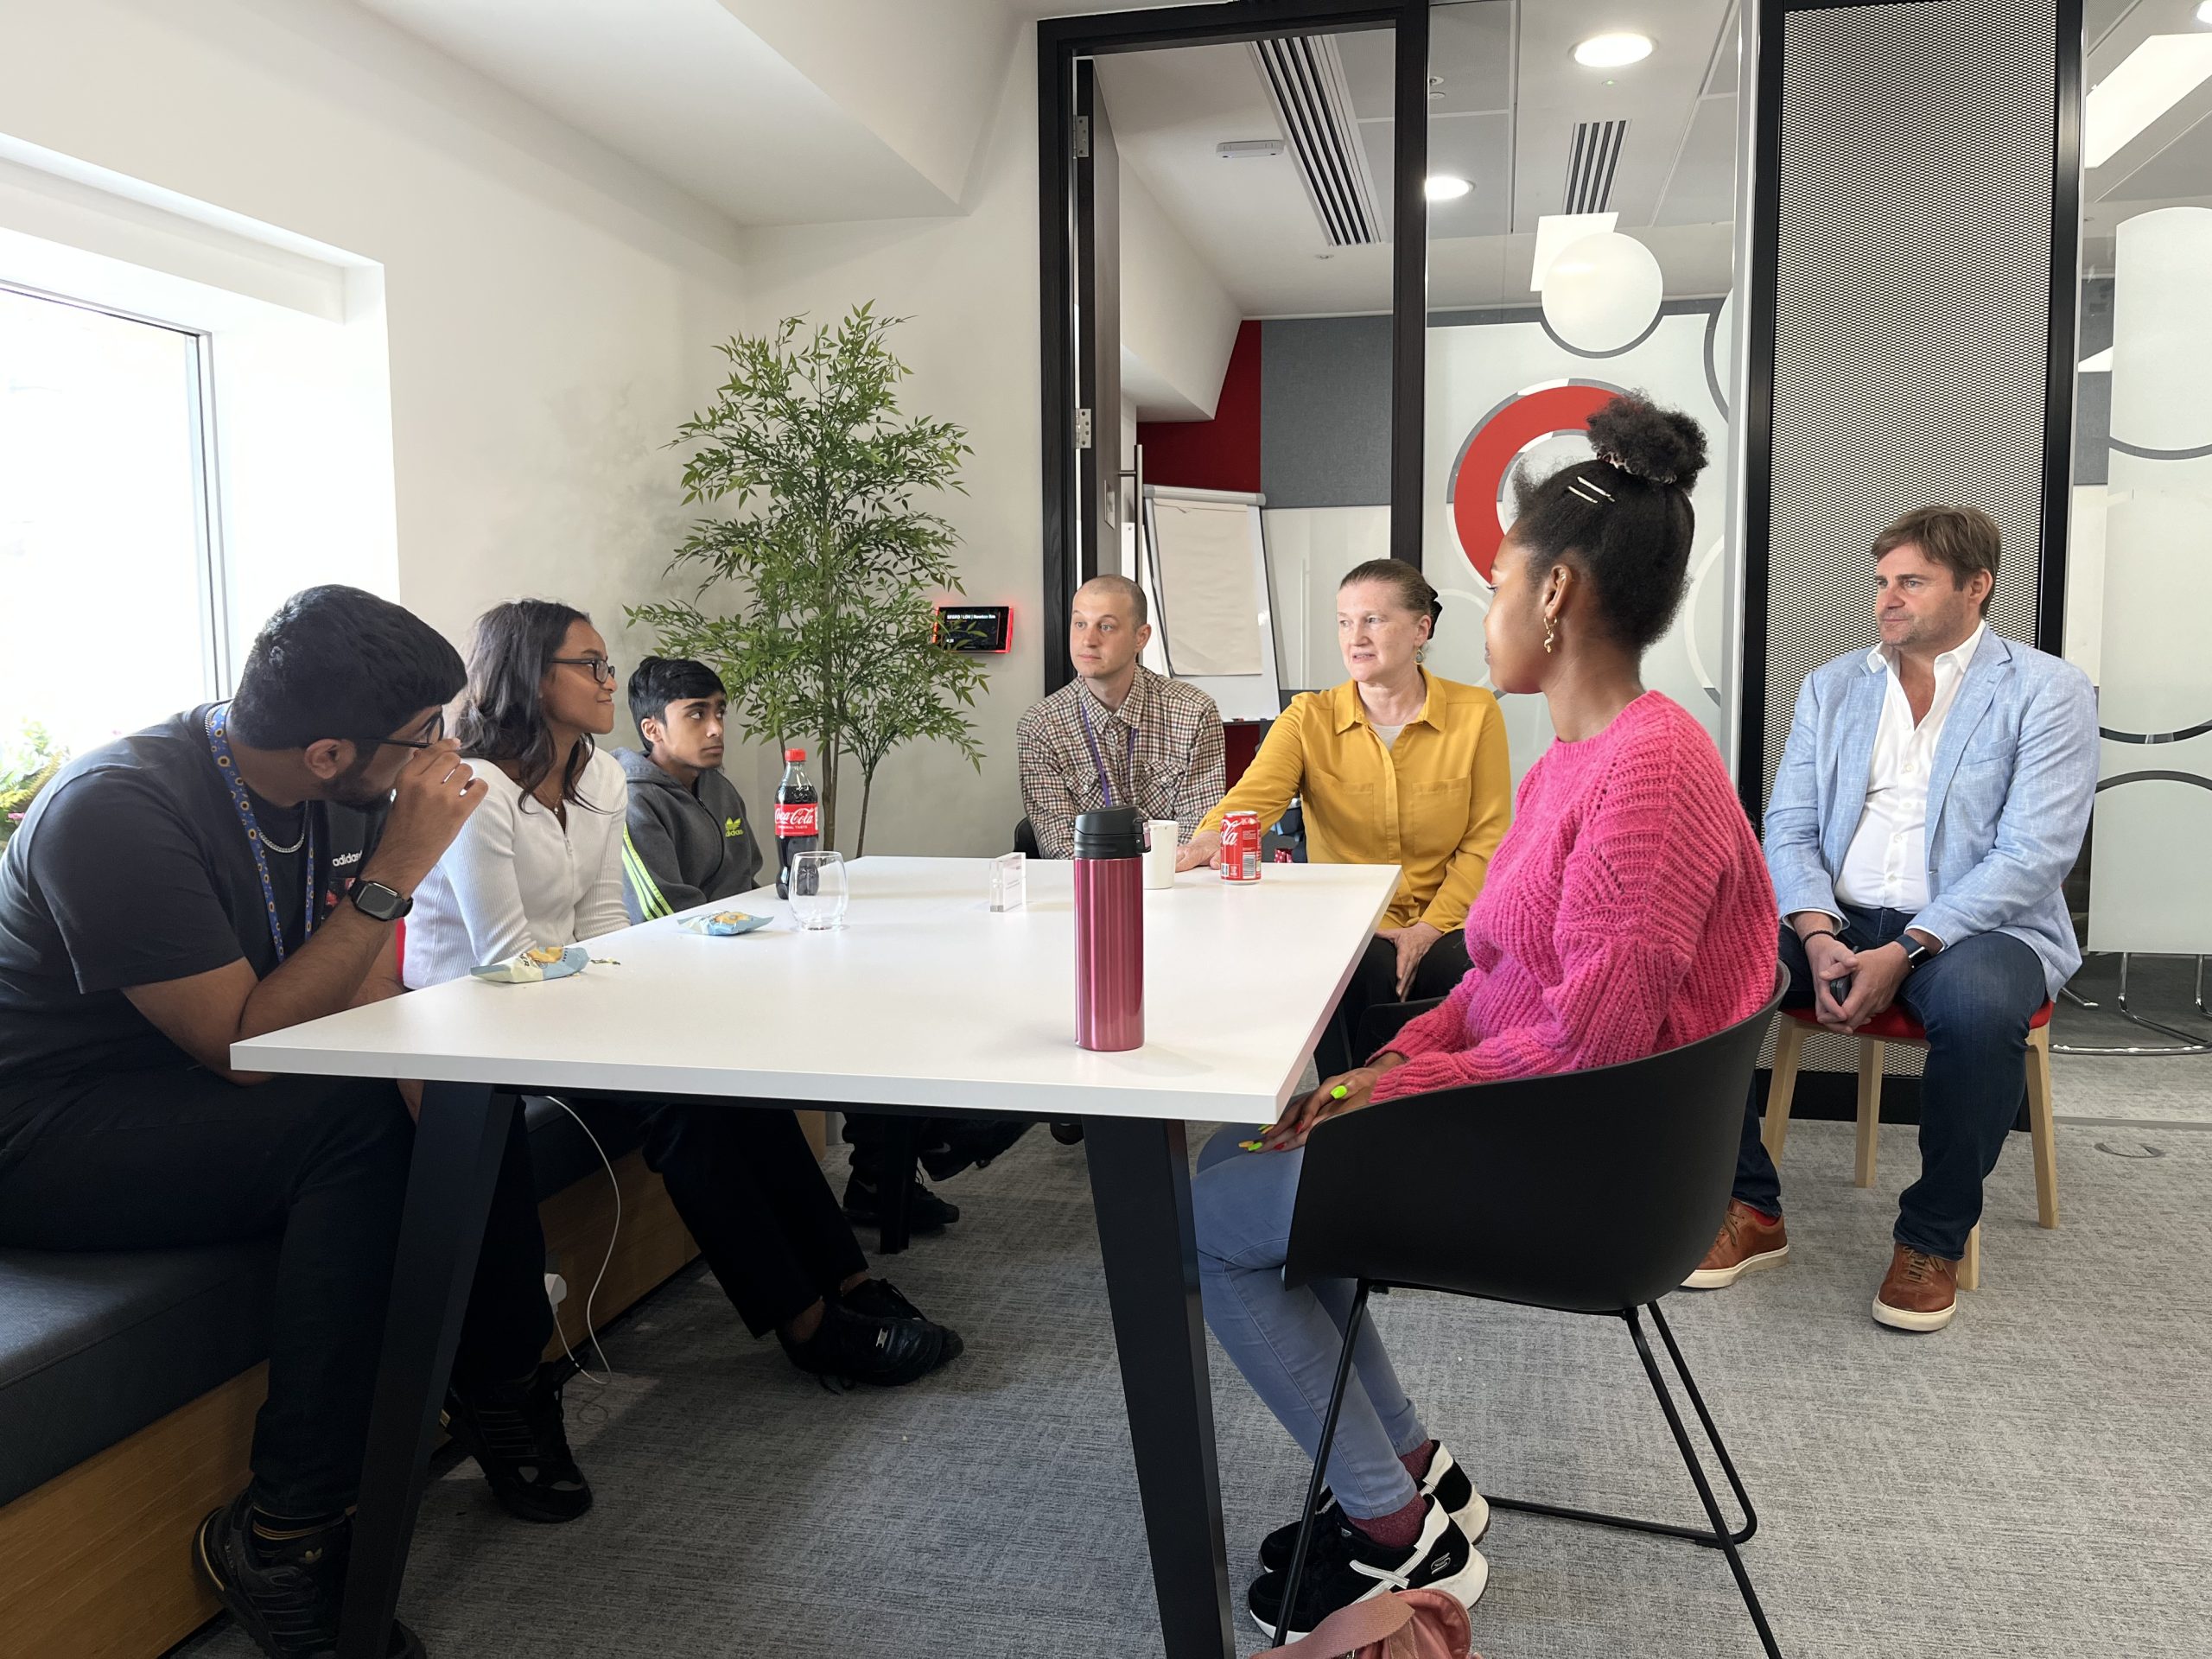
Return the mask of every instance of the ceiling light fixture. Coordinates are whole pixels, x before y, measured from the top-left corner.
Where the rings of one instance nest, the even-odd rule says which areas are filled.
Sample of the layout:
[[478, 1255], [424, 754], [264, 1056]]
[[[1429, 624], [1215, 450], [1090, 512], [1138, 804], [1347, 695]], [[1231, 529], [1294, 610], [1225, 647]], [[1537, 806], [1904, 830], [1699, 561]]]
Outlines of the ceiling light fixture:
[[2087, 94], [2083, 124], [2084, 162], [2091, 169], [2102, 165], [2212, 75], [2212, 34], [2155, 35], [2147, 39]]
[[1427, 177], [1424, 183], [1424, 195], [1428, 201], [1440, 202], [1457, 200], [1471, 193], [1473, 188], [1470, 181], [1456, 175], [1435, 175]]
[[1285, 153], [1286, 142], [1278, 138], [1223, 142], [1216, 145], [1217, 156], [1225, 160], [1248, 159], [1275, 156]]
[[1630, 32], [1597, 35], [1581, 41], [1574, 49], [1573, 57], [1579, 64], [1590, 68], [1617, 68], [1637, 62], [1650, 55], [1654, 44], [1649, 37]]
[[2212, 27], [2212, 0], [2206, 0], [2196, 8], [2195, 16], [2197, 22], [2208, 27]]

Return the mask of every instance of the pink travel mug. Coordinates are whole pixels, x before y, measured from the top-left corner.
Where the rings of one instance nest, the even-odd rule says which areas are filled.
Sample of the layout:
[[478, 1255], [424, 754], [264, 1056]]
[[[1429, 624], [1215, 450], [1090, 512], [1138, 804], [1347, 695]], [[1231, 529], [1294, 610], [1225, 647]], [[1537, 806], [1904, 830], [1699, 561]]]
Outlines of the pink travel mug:
[[1135, 806], [1113, 806], [1077, 815], [1073, 832], [1073, 871], [1077, 956], [1077, 1039], [1080, 1046], [1096, 1051], [1125, 1051], [1143, 1045], [1143, 888], [1144, 819]]

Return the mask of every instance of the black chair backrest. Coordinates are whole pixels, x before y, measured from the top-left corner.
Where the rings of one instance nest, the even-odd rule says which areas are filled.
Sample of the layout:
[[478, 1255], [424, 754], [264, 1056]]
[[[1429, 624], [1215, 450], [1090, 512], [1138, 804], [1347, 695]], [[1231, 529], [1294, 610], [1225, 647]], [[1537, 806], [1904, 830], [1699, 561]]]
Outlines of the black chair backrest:
[[1646, 1058], [1601, 1069], [1408, 1096], [1323, 1123], [1308, 1140], [1283, 1275], [1293, 1286], [1321, 1277], [1357, 1279], [1577, 1312], [1611, 1313], [1650, 1302], [1678, 1286], [1709, 1249], [1730, 1198], [1745, 1105], [1760, 1045], [1782, 989], [1755, 1014], [1706, 1039]]
[[1032, 822], [1025, 816], [1019, 822], [1015, 831], [1014, 849], [1030, 858], [1041, 857], [1040, 847]]

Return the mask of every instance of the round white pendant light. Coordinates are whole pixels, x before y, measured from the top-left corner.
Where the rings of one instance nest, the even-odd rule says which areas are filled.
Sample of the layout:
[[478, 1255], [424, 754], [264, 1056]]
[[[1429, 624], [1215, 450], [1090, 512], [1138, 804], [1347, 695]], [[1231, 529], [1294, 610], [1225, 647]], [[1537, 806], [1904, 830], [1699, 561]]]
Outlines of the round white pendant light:
[[1450, 201], [1469, 194], [1473, 187], [1466, 179], [1450, 175], [1433, 175], [1425, 179], [1424, 194], [1427, 200], [1433, 202]]
[[1630, 236], [1608, 232], [1580, 238], [1561, 251], [1547, 270], [1541, 297], [1542, 313], [1553, 333], [1573, 350], [1595, 356], [1616, 353], [1637, 342], [1651, 328], [1663, 299], [1664, 281], [1660, 266], [1649, 248]]
[[1649, 37], [1631, 33], [1618, 33], [1597, 35], [1583, 41], [1573, 50], [1574, 60], [1584, 67], [1600, 69], [1622, 67], [1642, 60], [1651, 54], [1654, 43]]

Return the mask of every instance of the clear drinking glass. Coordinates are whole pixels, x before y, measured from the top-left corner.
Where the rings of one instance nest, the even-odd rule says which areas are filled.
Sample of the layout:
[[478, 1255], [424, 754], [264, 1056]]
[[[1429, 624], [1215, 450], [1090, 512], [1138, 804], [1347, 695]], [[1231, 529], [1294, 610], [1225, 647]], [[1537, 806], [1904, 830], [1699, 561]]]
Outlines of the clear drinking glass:
[[801, 853], [793, 858], [790, 887], [790, 898], [794, 917], [804, 930], [826, 930], [842, 926], [849, 898], [848, 877], [842, 854], [823, 851]]

